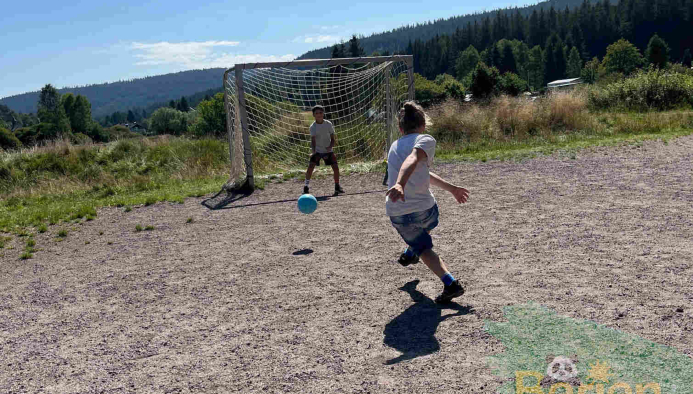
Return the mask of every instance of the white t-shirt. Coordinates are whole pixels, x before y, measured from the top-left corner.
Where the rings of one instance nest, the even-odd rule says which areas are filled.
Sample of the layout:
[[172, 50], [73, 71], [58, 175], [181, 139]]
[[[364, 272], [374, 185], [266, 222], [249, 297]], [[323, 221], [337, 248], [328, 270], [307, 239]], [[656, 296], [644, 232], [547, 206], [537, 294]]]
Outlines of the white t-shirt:
[[429, 168], [432, 164], [434, 158], [436, 142], [434, 138], [427, 134], [413, 133], [401, 137], [391, 145], [388, 155], [388, 188], [392, 187], [396, 184], [400, 169], [405, 160], [412, 152], [414, 148], [420, 148], [426, 152], [428, 159], [426, 163], [419, 163], [404, 187], [404, 193], [405, 201], [399, 200], [393, 203], [386, 196], [386, 215], [391, 216], [399, 216], [430, 209], [437, 203], [430, 189], [430, 181]]
[[333, 151], [329, 147], [331, 140], [331, 135], [335, 133], [334, 128], [332, 124], [329, 120], [323, 120], [323, 123], [319, 124], [315, 122], [312, 123], [310, 127], [310, 136], [316, 138], [316, 153], [328, 153]]

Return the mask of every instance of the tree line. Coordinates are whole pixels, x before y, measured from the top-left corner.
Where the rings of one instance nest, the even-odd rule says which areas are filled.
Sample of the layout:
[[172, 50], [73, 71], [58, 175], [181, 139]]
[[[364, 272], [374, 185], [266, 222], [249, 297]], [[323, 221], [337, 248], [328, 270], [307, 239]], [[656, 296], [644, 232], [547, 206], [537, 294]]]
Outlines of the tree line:
[[552, 6], [547, 10], [541, 8], [526, 16], [518, 12], [496, 12], [493, 17], [487, 16], [479, 23], [468, 23], [451, 34], [438, 35], [427, 41], [417, 39], [409, 42], [404, 53], [414, 55], [414, 71], [431, 80], [441, 74], [449, 74], [464, 78], [477, 58], [488, 66], [494, 66], [501, 72], [515, 72], [536, 88], [552, 80], [581, 75], [578, 68], [596, 57], [604, 58], [608, 46], [622, 39], [644, 51], [654, 36], [667, 44], [667, 59], [690, 65], [690, 50], [693, 46], [693, 35], [688, 31], [693, 23], [693, 0], [621, 0], [614, 6], [607, 0], [592, 3], [584, 0], [579, 8], [558, 10]]

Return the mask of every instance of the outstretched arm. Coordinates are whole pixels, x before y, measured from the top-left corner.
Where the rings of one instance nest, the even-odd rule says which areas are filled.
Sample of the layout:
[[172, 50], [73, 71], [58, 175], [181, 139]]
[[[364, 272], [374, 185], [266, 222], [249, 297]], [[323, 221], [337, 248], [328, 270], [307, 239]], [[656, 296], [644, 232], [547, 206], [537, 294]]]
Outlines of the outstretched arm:
[[430, 184], [439, 187], [449, 192], [454, 196], [458, 203], [465, 203], [469, 196], [469, 191], [463, 188], [452, 184], [442, 178], [433, 172], [429, 172], [430, 176]]

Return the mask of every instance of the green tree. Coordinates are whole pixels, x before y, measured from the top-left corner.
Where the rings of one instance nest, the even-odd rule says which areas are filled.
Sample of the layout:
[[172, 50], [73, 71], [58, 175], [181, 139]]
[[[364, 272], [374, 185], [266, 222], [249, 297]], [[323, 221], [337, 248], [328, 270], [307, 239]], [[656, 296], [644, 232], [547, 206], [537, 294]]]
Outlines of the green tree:
[[360, 57], [365, 55], [365, 53], [363, 49], [360, 44], [358, 37], [354, 34], [351, 39], [349, 41], [349, 53], [350, 57]]
[[150, 119], [150, 131], [158, 135], [164, 134], [181, 135], [187, 131], [187, 123], [184, 113], [175, 109], [166, 107], [163, 107], [155, 110]]
[[176, 104], [175, 100], [170, 100], [169, 105], [170, 108], [175, 109], [176, 109]]
[[529, 51], [528, 62], [526, 68], [527, 79], [531, 89], [536, 91], [544, 86], [544, 59], [543, 52], [540, 46], [536, 45]]
[[190, 109], [188, 102], [185, 97], [181, 97], [180, 102], [181, 111], [186, 112], [188, 112]]
[[581, 76], [582, 66], [582, 62], [579, 51], [576, 47], [572, 47], [569, 54], [568, 59], [567, 71], [566, 73], [568, 78], [577, 78]]
[[64, 108], [61, 104], [60, 96], [56, 89], [51, 84], [47, 84], [42, 89], [39, 96], [37, 115], [41, 123], [46, 124], [41, 127], [42, 133], [42, 139], [51, 139], [56, 138], [65, 134], [69, 134], [70, 130], [70, 124]]
[[194, 124], [191, 126], [194, 134], [198, 136], [210, 135], [215, 136], [223, 136], [226, 132], [226, 113], [224, 107], [224, 97], [223, 93], [218, 93], [211, 99], [200, 102], [196, 109], [197, 113], [197, 117]]
[[590, 84], [596, 82], [598, 78], [599, 74], [600, 60], [596, 57], [586, 63], [583, 68], [581, 72], [581, 77], [583, 81]]
[[78, 95], [75, 100], [70, 118], [72, 128], [75, 133], [81, 133], [87, 135], [88, 133], [88, 129], [92, 123], [91, 114], [91, 105], [84, 95]]
[[517, 64], [511, 43], [506, 41], [504, 44], [502, 54], [502, 58], [500, 66], [496, 66], [499, 68], [499, 72], [504, 73], [508, 72], [513, 73], [517, 73], [518, 69]]
[[73, 109], [75, 102], [75, 96], [71, 93], [65, 93], [67, 94], [61, 96], [61, 103], [63, 106], [66, 115], [70, 121], [71, 125], [72, 123], [72, 119]]
[[476, 67], [480, 60], [480, 56], [478, 52], [474, 46], [470, 45], [469, 47], [460, 53], [457, 59], [455, 67], [456, 76], [458, 80], [462, 80], [473, 71]]
[[132, 110], [128, 110], [127, 117], [127, 121], [130, 122], [134, 122], [135, 120], [135, 116]]
[[479, 63], [472, 75], [472, 82], [470, 89], [475, 98], [484, 98], [495, 93], [497, 84], [500, 77], [498, 70], [494, 67], [489, 67], [483, 63]]
[[608, 73], [621, 73], [628, 76], [630, 74], [643, 64], [644, 59], [637, 48], [630, 42], [624, 39], [621, 39], [607, 47], [606, 55], [603, 60], [603, 66]]
[[658, 68], [664, 68], [667, 64], [669, 60], [669, 55], [670, 49], [666, 42], [662, 39], [656, 34], [650, 39], [650, 40], [646, 49], [645, 54], [645, 58], [649, 64], [653, 64]]

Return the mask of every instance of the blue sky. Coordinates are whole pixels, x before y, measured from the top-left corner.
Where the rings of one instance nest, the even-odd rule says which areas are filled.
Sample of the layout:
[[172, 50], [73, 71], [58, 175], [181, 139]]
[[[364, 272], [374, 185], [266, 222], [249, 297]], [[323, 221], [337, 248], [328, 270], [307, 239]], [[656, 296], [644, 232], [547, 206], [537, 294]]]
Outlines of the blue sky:
[[491, 9], [536, 3], [536, 1], [455, 1], [443, 0], [422, 3], [418, 0], [407, 0], [376, 3], [359, 0], [322, 2], [241, 0], [212, 2], [172, 0], [166, 1], [111, 1], [79, 0], [64, 2], [27, 0], [5, 2], [0, 17], [0, 49], [2, 53], [0, 64], [0, 98], [39, 89], [48, 82], [59, 88], [116, 81], [193, 69], [232, 66], [236, 63], [293, 59], [309, 50], [331, 45], [354, 34], [367, 35], [409, 24]]

